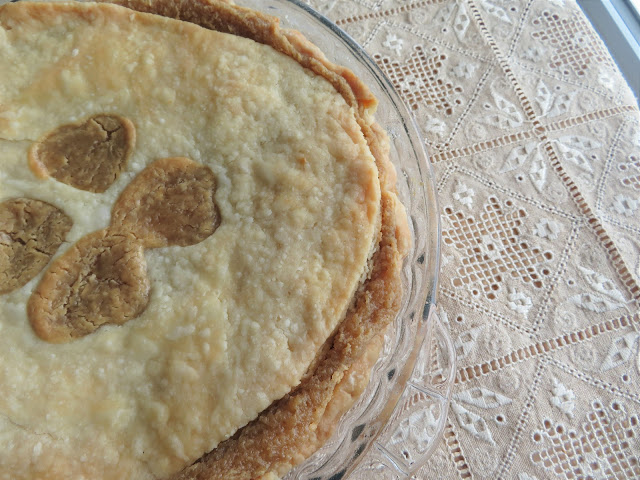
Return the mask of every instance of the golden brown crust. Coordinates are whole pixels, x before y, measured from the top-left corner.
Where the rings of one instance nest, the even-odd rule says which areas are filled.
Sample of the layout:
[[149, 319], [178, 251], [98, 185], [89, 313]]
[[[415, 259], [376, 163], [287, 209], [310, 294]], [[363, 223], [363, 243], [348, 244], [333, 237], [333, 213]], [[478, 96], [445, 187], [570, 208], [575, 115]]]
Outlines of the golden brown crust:
[[0, 294], [8, 293], [23, 286], [43, 269], [63, 242], [73, 223], [70, 217], [53, 205], [35, 199], [23, 198], [17, 198], [0, 203]]
[[268, 45], [298, 61], [302, 66], [327, 79], [354, 110], [357, 120], [377, 163], [382, 193], [381, 210], [382, 214], [380, 242], [369, 277], [358, 292], [354, 303], [332, 338], [324, 356], [316, 362], [313, 374], [306, 377], [297, 388], [265, 410], [259, 417], [197, 462], [176, 475], [175, 479], [253, 479], [282, 473], [308, 456], [331, 432], [330, 424], [353, 402], [354, 396], [349, 394], [350, 385], [344, 380], [350, 373], [370, 365], [373, 360], [364, 354], [370, 351], [394, 318], [400, 306], [402, 261], [408, 247], [408, 228], [395, 194], [395, 173], [388, 159], [388, 147], [385, 134], [371, 119], [377, 101], [366, 87], [347, 69], [330, 64], [300, 33], [280, 29], [276, 19], [221, 1], [193, 0], [116, 0], [111, 2], [144, 12], [154, 13], [195, 23], [207, 28], [243, 36]]
[[395, 316], [399, 308], [402, 290], [400, 273], [402, 264], [402, 258], [395, 235], [395, 207], [393, 198], [385, 191], [382, 201], [382, 238], [379, 249], [375, 256], [373, 271], [358, 295], [355, 304], [339, 327], [332, 341], [331, 348], [317, 366], [313, 375], [303, 380], [299, 386], [282, 399], [274, 403], [256, 419], [199, 461], [173, 478], [182, 480], [193, 479], [251, 479], [263, 476], [272, 471], [280, 471], [282, 466], [294, 465], [300, 461], [300, 449], [308, 450], [308, 444], [314, 444], [314, 430], [323, 417], [325, 411], [344, 375], [366, 350], [371, 341], [383, 332]]
[[27, 303], [27, 313], [33, 329], [40, 338], [51, 343], [61, 343], [85, 336], [108, 324], [121, 325], [141, 314], [148, 305], [150, 286], [143, 249], [175, 245], [186, 246], [201, 242], [212, 234], [220, 224], [220, 217], [214, 201], [215, 178], [210, 168], [183, 157], [158, 159], [146, 167], [124, 190], [114, 205], [109, 227], [81, 238], [72, 248], [54, 262], [45, 274]]
[[155, 248], [174, 245], [185, 246], [197, 244], [212, 235], [220, 223], [220, 217], [214, 199], [216, 184], [214, 175], [210, 168], [183, 157], [175, 157], [156, 160], [145, 168], [124, 190], [113, 207], [111, 223], [128, 232], [132, 232], [146, 248]]
[[364, 390], [369, 382], [371, 371], [373, 366], [380, 356], [380, 352], [384, 343], [384, 336], [382, 332], [368, 344], [366, 350], [345, 374], [341, 383], [337, 386], [329, 403], [328, 404], [315, 432], [316, 442], [316, 447], [313, 451], [319, 446], [325, 443], [333, 433], [339, 419], [347, 409], [351, 407]]
[[280, 29], [277, 19], [221, 1], [191, 0], [116, 0], [112, 2], [143, 12], [153, 13], [194, 23], [207, 28], [243, 36], [268, 45], [289, 56], [330, 82], [354, 110], [359, 124], [377, 164], [382, 192], [382, 221], [380, 245], [373, 259], [373, 269], [357, 296], [354, 305], [338, 328], [324, 357], [317, 360], [314, 373], [304, 378], [299, 386], [279, 401], [275, 402], [256, 419], [197, 462], [174, 476], [175, 480], [202, 479], [253, 479], [282, 474], [315, 451], [331, 433], [334, 420], [350, 407], [355, 397], [345, 393], [342, 379], [392, 321], [400, 308], [402, 262], [410, 244], [408, 225], [395, 192], [395, 170], [389, 159], [388, 141], [384, 131], [371, 120], [377, 102], [368, 90], [349, 69], [331, 64], [318, 50], [299, 33]]
[[97, 0], [121, 5], [142, 12], [152, 13], [193, 23], [208, 29], [245, 37], [270, 46], [276, 50], [289, 56], [305, 67], [328, 80], [345, 99], [348, 105], [352, 106], [363, 117], [368, 116], [376, 107], [377, 101], [366, 86], [347, 68], [329, 63], [314, 45], [309, 42], [298, 32], [281, 29], [277, 18], [246, 8], [237, 6], [227, 1], [214, 0]]
[[137, 316], [146, 308], [149, 298], [149, 285], [143, 248], [131, 234], [123, 234], [109, 229], [105, 229], [84, 237], [55, 261], [47, 271], [27, 303], [27, 313], [33, 329], [41, 339], [54, 343], [63, 343], [89, 334], [106, 324], [120, 325]]
[[85, 121], [61, 126], [46, 135], [32, 146], [29, 153], [29, 165], [34, 174], [40, 178], [53, 177], [59, 181], [79, 189], [97, 193], [105, 192], [115, 181], [124, 169], [135, 144], [135, 129], [131, 121], [121, 116], [101, 114], [93, 116]]
[[336, 386], [316, 427], [309, 430], [307, 438], [298, 446], [298, 450], [292, 458], [292, 464], [282, 463], [260, 478], [260, 480], [274, 479], [284, 475], [296, 465], [310, 456], [330, 438], [338, 424], [340, 417], [350, 408], [363, 392], [369, 382], [372, 368], [379, 356], [384, 340], [384, 332], [381, 332], [378, 336], [371, 340], [367, 346], [365, 351], [344, 374], [340, 383]]
[[[380, 245], [373, 259], [373, 269], [357, 296], [354, 305], [338, 328], [324, 357], [317, 361], [314, 373], [302, 380], [299, 386], [279, 401], [275, 402], [256, 419], [197, 462], [174, 476], [174, 480], [201, 479], [251, 479], [282, 474], [311, 454], [332, 431], [328, 425], [350, 407], [354, 397], [339, 399], [342, 379], [376, 338], [380, 337], [399, 310], [402, 293], [401, 276], [402, 261], [409, 247], [409, 233], [405, 215], [401, 210], [395, 192], [395, 170], [389, 159], [388, 142], [383, 130], [372, 121], [372, 113], [377, 103], [372, 94], [349, 69], [331, 64], [318, 50], [299, 33], [280, 29], [277, 19], [221, 1], [193, 0], [116, 0], [112, 2], [143, 12], [153, 13], [194, 23], [206, 28], [243, 36], [268, 45], [289, 56], [330, 82], [354, 110], [359, 124], [377, 164], [382, 192], [382, 221]], [[332, 400], [336, 399], [330, 414], [325, 415]], [[319, 424], [323, 434], [317, 434]]]

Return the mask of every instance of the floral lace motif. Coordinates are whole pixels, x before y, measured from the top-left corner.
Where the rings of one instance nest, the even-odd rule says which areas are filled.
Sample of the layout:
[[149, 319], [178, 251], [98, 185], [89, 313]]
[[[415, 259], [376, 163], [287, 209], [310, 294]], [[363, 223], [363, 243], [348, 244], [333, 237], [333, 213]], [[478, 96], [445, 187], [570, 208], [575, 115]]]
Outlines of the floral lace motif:
[[637, 191], [640, 191], [640, 159], [634, 155], [629, 155], [628, 160], [630, 161], [621, 163], [618, 165], [618, 169], [626, 174], [621, 180], [621, 182], [624, 186], [629, 187]]
[[429, 53], [420, 45], [416, 45], [409, 59], [404, 63], [379, 54], [373, 55], [376, 61], [392, 82], [407, 104], [415, 111], [422, 104], [430, 105], [447, 115], [452, 115], [455, 106], [461, 105], [461, 100], [455, 95], [462, 92], [461, 88], [454, 85], [444, 77], [447, 55], [438, 52], [437, 48], [433, 47]]
[[594, 41], [588, 23], [582, 15], [576, 13], [568, 19], [563, 19], [560, 14], [546, 11], [532, 22], [534, 26], [542, 27], [542, 30], [532, 32], [532, 37], [551, 47], [556, 52], [550, 58], [549, 66], [565, 75], [569, 75], [571, 71], [579, 77], [585, 76], [590, 64], [604, 64], [613, 68], [612, 61], [605, 48], [600, 42]]
[[613, 402], [611, 409], [604, 407], [599, 401], [595, 401], [592, 406], [593, 410], [588, 413], [580, 431], [569, 429], [561, 424], [555, 424], [550, 420], [544, 420], [544, 429], [533, 434], [533, 441], [547, 447], [531, 454], [531, 459], [534, 464], [540, 464], [544, 470], [558, 478], [568, 480], [589, 478], [598, 479], [627, 479], [640, 477], [640, 460], [635, 442], [637, 441], [638, 415], [626, 416], [620, 403]]
[[[465, 254], [452, 282], [455, 287], [471, 288], [471, 294], [478, 295], [482, 291], [487, 299], [494, 300], [506, 277], [518, 278], [538, 289], [543, 286], [543, 278], [550, 273], [549, 269], [538, 267], [554, 258], [550, 251], [543, 252], [539, 247], [532, 246], [521, 238], [521, 231], [523, 220], [527, 215], [524, 209], [515, 207], [511, 200], [507, 200], [504, 204], [495, 197], [490, 197], [479, 219], [455, 211], [448, 207], [444, 209], [452, 228], [443, 231], [442, 235], [444, 243], [453, 247], [458, 251]], [[514, 297], [514, 306], [519, 299]]]

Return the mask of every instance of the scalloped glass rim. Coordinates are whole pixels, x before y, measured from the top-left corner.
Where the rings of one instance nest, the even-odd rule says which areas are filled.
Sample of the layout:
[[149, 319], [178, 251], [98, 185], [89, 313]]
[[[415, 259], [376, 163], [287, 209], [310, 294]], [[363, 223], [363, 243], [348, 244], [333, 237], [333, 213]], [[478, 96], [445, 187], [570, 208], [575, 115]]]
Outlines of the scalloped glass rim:
[[[404, 265], [403, 274], [404, 295], [401, 309], [393, 328], [389, 330], [381, 357], [374, 367], [369, 385], [359, 400], [340, 420], [333, 436], [321, 449], [287, 475], [284, 479], [337, 480], [349, 476], [369, 449], [373, 448], [385, 457], [385, 461], [395, 473], [405, 477], [416, 471], [425, 462], [436, 445], [444, 428], [454, 374], [455, 356], [447, 330], [435, 316], [435, 300], [438, 280], [440, 249], [440, 222], [432, 169], [413, 118], [392, 85], [373, 60], [352, 38], [333, 23], [299, 0], [236, 0], [239, 4], [279, 17], [283, 27], [300, 31], [319, 48], [331, 61], [348, 67], [371, 89], [379, 101], [376, 119], [389, 135], [391, 146], [391, 159], [398, 171], [398, 193], [407, 210], [414, 245]], [[383, 444], [390, 438], [403, 417], [396, 407], [409, 388], [418, 388], [438, 404], [440, 413], [434, 434], [420, 450], [420, 456], [409, 463], [403, 461]], [[417, 381], [414, 367], [425, 357], [421, 378]], [[429, 360], [438, 357], [442, 365], [435, 370]]]

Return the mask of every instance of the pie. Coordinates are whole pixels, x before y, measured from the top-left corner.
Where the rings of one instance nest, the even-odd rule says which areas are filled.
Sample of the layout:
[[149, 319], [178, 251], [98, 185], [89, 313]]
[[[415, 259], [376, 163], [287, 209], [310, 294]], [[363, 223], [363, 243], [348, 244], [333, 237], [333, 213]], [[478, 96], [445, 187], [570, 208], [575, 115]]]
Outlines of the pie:
[[374, 119], [376, 98], [348, 69], [332, 64], [299, 33], [280, 28], [277, 19], [219, 0], [125, 0], [112, 3], [17, 2], [0, 6], [0, 389], [0, 478], [23, 479], [205, 479], [277, 479], [314, 452], [330, 436], [335, 421], [361, 393], [380, 348], [382, 335], [401, 307], [401, 264], [411, 244], [406, 215], [397, 195], [386, 135]]

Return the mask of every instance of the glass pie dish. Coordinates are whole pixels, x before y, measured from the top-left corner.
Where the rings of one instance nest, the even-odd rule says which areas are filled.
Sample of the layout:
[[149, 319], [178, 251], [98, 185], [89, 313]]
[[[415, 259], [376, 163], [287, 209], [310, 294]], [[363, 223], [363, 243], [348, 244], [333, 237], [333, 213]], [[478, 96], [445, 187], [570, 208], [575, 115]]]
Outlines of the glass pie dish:
[[391, 146], [391, 159], [397, 170], [399, 195], [407, 210], [413, 241], [413, 245], [403, 269], [403, 295], [401, 311], [386, 336], [383, 351], [373, 370], [369, 385], [353, 407], [341, 418], [331, 439], [311, 457], [288, 474], [286, 480], [324, 480], [386, 478], [408, 478], [425, 463], [441, 437], [445, 424], [455, 372], [455, 354], [448, 330], [437, 314], [436, 299], [440, 249], [440, 225], [432, 170], [413, 118], [388, 80], [369, 56], [353, 39], [326, 18], [298, 0], [236, 0], [237, 3], [280, 18], [282, 26], [300, 31], [334, 63], [347, 66], [370, 88], [379, 101], [376, 119], [389, 135]]
[[296, 0], [237, 0], [241, 4], [278, 17], [284, 27], [299, 30], [325, 53], [332, 62], [349, 67], [372, 91], [379, 101], [376, 119], [387, 130], [391, 143], [391, 159], [397, 169], [399, 197], [407, 209], [413, 244], [403, 268], [403, 294], [401, 310], [393, 326], [387, 333], [381, 357], [374, 367], [369, 385], [357, 402], [338, 422], [334, 435], [319, 451], [287, 475], [286, 479], [338, 480], [344, 478], [407, 478], [426, 461], [441, 435], [445, 424], [455, 369], [453, 347], [445, 327], [437, 316], [435, 298], [438, 278], [440, 229], [433, 177], [423, 143], [408, 111], [391, 85], [368, 55], [347, 35], [326, 19]]

